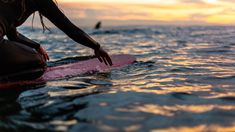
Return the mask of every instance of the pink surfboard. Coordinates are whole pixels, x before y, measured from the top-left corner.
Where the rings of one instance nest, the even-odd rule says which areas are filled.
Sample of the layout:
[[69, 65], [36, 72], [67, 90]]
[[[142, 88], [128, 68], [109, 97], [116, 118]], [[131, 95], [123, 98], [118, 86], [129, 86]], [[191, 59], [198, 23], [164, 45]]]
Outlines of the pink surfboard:
[[120, 54], [118, 55], [112, 55], [111, 58], [113, 62], [113, 66], [107, 66], [103, 63], [100, 63], [97, 58], [81, 61], [69, 64], [66, 64], [58, 66], [47, 68], [47, 69], [43, 76], [37, 79], [28, 81], [20, 81], [14, 82], [0, 83], [0, 90], [3, 89], [8, 89], [22, 86], [31, 85], [35, 85], [44, 83], [48, 81], [54, 81], [52, 80], [62, 79], [68, 77], [72, 77], [87, 73], [96, 71], [97, 72], [102, 72], [109, 71], [113, 69], [121, 68], [130, 64], [134, 63], [136, 60], [136, 58], [134, 56], [125, 54]]

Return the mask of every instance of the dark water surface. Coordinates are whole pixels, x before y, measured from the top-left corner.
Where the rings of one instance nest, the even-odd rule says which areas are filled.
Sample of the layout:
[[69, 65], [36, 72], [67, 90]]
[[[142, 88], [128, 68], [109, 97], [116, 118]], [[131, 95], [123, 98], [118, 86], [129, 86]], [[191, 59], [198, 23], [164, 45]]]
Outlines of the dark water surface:
[[[49, 82], [43, 85], [31, 87], [19, 88], [23, 90], [1, 92], [0, 103], [0, 132], [9, 131], [63, 131], [76, 132], [84, 131], [89, 132], [110, 131], [125, 132], [164, 131], [235, 131], [235, 31], [235, 27], [219, 27], [213, 26], [207, 27], [201, 26], [187, 27], [165, 26], [146, 27], [121, 27], [109, 28], [98, 31], [87, 30], [87, 32], [100, 42], [111, 54], [123, 53], [135, 55], [139, 61], [132, 65], [106, 73], [87, 74], [75, 77]], [[21, 32], [41, 43], [48, 51], [51, 57], [50, 66], [56, 65], [55, 61], [59, 61], [59, 63], [67, 63], [73, 61], [73, 57], [88, 55], [92, 54], [91, 50], [75, 43], [59, 31], [54, 29], [52, 33], [48, 33], [42, 34], [40, 29], [35, 29], [33, 32], [30, 27], [22, 27]]]

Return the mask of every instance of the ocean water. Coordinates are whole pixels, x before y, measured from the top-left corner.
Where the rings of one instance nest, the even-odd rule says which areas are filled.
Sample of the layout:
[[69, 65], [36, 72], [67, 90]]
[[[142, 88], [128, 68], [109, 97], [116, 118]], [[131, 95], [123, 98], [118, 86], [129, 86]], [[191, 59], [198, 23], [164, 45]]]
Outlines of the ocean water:
[[[1, 92], [0, 103], [0, 132], [11, 131], [48, 131], [89, 132], [145, 132], [149, 131], [153, 132], [170, 131], [220, 131], [235, 131], [235, 27], [207, 26], [135, 26], [131, 27], [111, 27], [100, 30], [85, 29], [89, 34], [101, 43], [110, 54], [132, 54], [137, 58], [137, 62], [121, 69], [114, 70], [104, 73], [100, 73], [86, 74], [54, 81], [48, 82], [44, 85], [25, 87], [15, 91]], [[69, 63], [79, 56], [93, 55], [91, 50], [74, 42], [57, 29], [52, 29], [52, 32], [47, 32], [43, 34], [41, 30], [36, 28], [33, 30], [29, 27], [23, 27], [19, 30], [27, 36], [41, 43], [47, 50], [51, 58], [49, 65], [51, 66], [64, 63]]]

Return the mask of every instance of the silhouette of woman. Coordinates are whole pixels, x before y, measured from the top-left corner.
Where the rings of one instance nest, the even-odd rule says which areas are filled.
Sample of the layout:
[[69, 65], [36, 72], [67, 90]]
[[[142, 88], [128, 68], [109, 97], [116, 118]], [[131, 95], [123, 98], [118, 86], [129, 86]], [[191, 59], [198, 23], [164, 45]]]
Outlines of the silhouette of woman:
[[[31, 40], [19, 33], [16, 28], [17, 27], [23, 24], [30, 15], [37, 11], [39, 12], [43, 29], [46, 29], [41, 16], [44, 16], [50, 20], [54, 24], [72, 39], [77, 42], [83, 45], [93, 49], [96, 56], [99, 60], [107, 65], [112, 65], [112, 62], [107, 52], [103, 50], [99, 43], [92, 39], [91, 37], [76, 26], [60, 11], [56, 4], [53, 0], [0, 0], [0, 80], [9, 79], [19, 78], [24, 79], [32, 79], [40, 77], [44, 73], [46, 65], [46, 61], [50, 59], [47, 53], [38, 43]], [[5, 35], [8, 39], [4, 39]]]

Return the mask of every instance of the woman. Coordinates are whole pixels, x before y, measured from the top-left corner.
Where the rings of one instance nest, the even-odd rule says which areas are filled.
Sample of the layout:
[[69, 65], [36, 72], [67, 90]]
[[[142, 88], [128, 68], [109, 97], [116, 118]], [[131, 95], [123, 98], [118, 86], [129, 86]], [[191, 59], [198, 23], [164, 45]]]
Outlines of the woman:
[[[40, 16], [44, 16], [50, 20], [50, 21], [64, 32], [72, 39], [77, 42], [83, 45], [93, 49], [96, 56], [100, 62], [103, 62], [107, 65], [112, 65], [112, 62], [107, 52], [103, 50], [99, 44], [88, 35], [80, 29], [70, 22], [70, 20], [61, 12], [53, 1], [54, 0], [0, 0], [0, 80], [17, 79], [19, 78], [24, 79], [32, 79], [37, 78], [41, 76], [45, 70], [46, 65], [46, 61], [49, 60], [48, 54], [46, 52], [38, 43], [31, 40], [27, 38], [18, 32], [16, 28], [17, 27], [23, 24], [30, 15], [37, 11], [40, 13]], [[3, 38], [6, 34], [8, 40]], [[44, 26], [42, 19], [41, 19], [43, 26]]]

